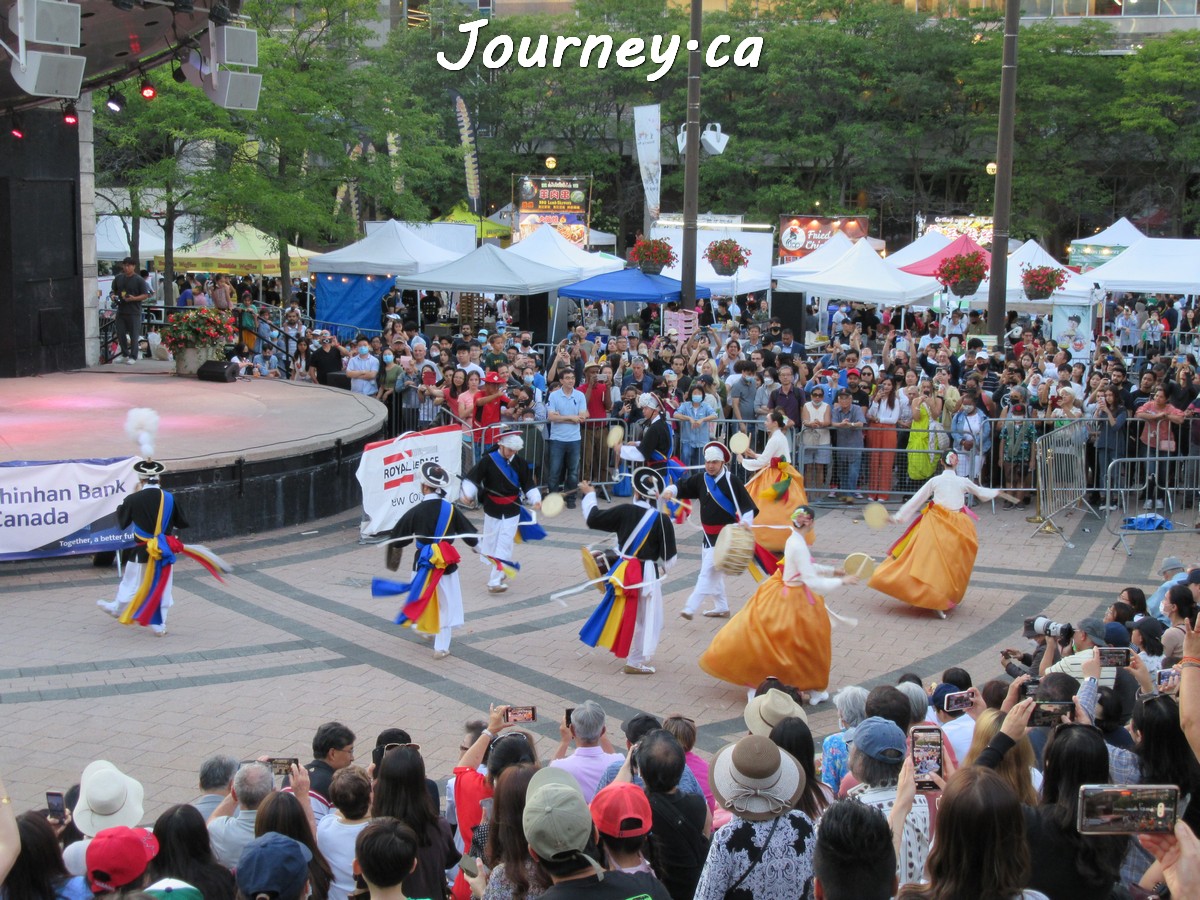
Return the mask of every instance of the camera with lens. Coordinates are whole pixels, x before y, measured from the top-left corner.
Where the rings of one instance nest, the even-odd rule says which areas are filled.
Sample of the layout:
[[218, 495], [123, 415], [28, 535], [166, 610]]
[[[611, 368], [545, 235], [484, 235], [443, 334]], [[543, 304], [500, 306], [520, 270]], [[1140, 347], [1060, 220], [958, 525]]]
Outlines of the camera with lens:
[[1074, 627], [1069, 623], [1057, 623], [1045, 616], [1038, 616], [1025, 619], [1023, 633], [1024, 637], [1031, 639], [1040, 636], [1050, 637], [1061, 640], [1070, 640], [1074, 633]]

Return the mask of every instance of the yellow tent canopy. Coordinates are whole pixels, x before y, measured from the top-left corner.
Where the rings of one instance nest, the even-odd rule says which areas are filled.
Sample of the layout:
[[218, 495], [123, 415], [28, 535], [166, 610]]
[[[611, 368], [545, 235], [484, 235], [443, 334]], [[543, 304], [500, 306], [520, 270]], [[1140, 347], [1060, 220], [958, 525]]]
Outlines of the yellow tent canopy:
[[[239, 224], [196, 244], [181, 248], [174, 254], [173, 265], [176, 271], [277, 276], [281, 274], [279, 250], [275, 241], [264, 233], [248, 225]], [[317, 254], [289, 244], [288, 251], [291, 272], [307, 272], [308, 258]], [[164, 257], [158, 254], [155, 258], [155, 266], [161, 270], [165, 263]]]
[[461, 201], [446, 215], [435, 221], [442, 222], [456, 222], [476, 225], [477, 238], [496, 238], [505, 239], [511, 237], [511, 229], [507, 226], [495, 222], [471, 212], [465, 201]]

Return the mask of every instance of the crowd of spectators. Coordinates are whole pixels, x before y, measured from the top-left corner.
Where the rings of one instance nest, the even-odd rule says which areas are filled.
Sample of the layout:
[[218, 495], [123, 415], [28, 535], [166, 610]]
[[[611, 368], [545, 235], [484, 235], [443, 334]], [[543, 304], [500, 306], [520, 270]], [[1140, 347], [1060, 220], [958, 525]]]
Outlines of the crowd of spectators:
[[[465, 725], [457, 763], [444, 783], [431, 779], [420, 744], [401, 727], [383, 730], [359, 767], [354, 730], [336, 721], [322, 725], [312, 739], [312, 761], [213, 755], [201, 765], [194, 799], [148, 798], [165, 810], [150, 823], [142, 783], [107, 760], [94, 761], [64, 797], [65, 815], [42, 809], [17, 814], [0, 782], [0, 896], [7, 900], [85, 900], [94, 896], [304, 900], [375, 898], [644, 898], [683, 900], [987, 898], [1002, 900], [1200, 896], [1200, 805], [1189, 802], [1200, 790], [1200, 569], [1167, 557], [1152, 591], [1127, 586], [1100, 617], [1059, 625], [1031, 619], [1027, 648], [1003, 650], [996, 673], [980, 683], [960, 666], [929, 679], [907, 672], [896, 683], [846, 687], [835, 695], [838, 730], [814, 737], [800, 692], [772, 678], [760, 685], [743, 712], [747, 734], [709, 757], [696, 751], [697, 727], [693, 715], [636, 713], [621, 724], [621, 747], [614, 746], [603, 707], [589, 699], [566, 711], [554, 747], [512, 723], [503, 704]], [[1142, 785], [1177, 790], [1180, 803], [1156, 798], [1127, 812], [1112, 804], [1081, 813], [1081, 789], [1117, 785], [1125, 797]]]

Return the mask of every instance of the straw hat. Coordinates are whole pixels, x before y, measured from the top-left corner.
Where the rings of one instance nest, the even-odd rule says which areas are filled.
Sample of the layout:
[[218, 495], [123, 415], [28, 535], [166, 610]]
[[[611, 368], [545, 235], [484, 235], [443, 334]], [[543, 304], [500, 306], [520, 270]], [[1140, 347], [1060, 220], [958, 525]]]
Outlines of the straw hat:
[[714, 799], [720, 806], [738, 817], [752, 821], [764, 821], [776, 818], [793, 808], [805, 789], [806, 779], [803, 769], [793, 756], [782, 750], [767, 737], [750, 735], [718, 752], [710, 767], [709, 782]]

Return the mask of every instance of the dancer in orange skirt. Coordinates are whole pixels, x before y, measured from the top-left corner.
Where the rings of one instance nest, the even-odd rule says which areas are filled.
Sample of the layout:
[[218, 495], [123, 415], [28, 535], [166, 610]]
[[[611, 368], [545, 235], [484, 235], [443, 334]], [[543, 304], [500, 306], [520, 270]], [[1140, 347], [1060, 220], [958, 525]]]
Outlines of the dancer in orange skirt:
[[810, 703], [814, 705], [827, 698], [831, 659], [830, 620], [821, 593], [858, 581], [854, 576], [847, 576], [842, 570], [813, 564], [805, 537], [813, 527], [815, 514], [811, 507], [799, 506], [791, 517], [792, 532], [785, 545], [783, 566], [759, 585], [747, 604], [719, 631], [699, 660], [700, 667], [710, 676], [742, 686], [755, 686], [773, 674], [783, 682], [810, 693]]
[[998, 490], [982, 487], [955, 472], [959, 455], [948, 449], [941, 457], [943, 472], [927, 480], [921, 488], [889, 521], [909, 526], [868, 581], [870, 586], [910, 605], [935, 611], [941, 618], [962, 601], [972, 572], [978, 548], [974, 514], [966, 506], [967, 493], [985, 501], [1009, 496]]

